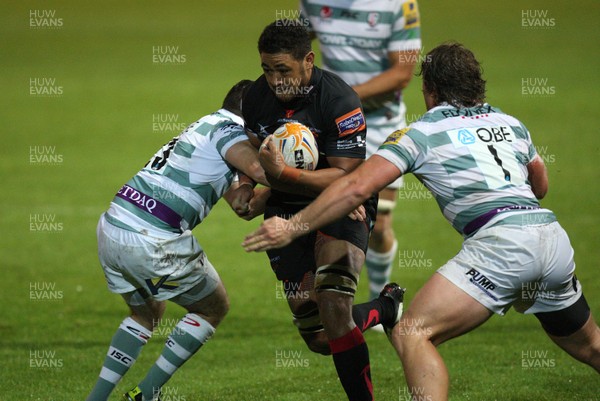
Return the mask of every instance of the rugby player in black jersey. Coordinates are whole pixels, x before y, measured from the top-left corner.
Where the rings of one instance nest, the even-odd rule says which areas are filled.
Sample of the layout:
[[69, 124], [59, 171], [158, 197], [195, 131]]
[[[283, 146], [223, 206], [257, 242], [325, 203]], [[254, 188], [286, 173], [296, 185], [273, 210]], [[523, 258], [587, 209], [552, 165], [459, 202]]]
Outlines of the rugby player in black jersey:
[[[366, 122], [358, 95], [338, 75], [314, 67], [314, 57], [308, 32], [300, 21], [278, 20], [267, 26], [260, 36], [258, 45], [263, 73], [248, 90], [243, 99], [242, 111], [248, 136], [254, 137], [256, 145], [261, 143], [259, 157], [271, 186], [271, 194], [266, 203], [265, 218], [276, 216], [288, 218], [306, 206], [334, 180], [349, 173], [361, 164], [365, 157]], [[295, 323], [310, 349], [321, 354], [332, 354], [338, 375], [349, 400], [373, 400], [368, 350], [362, 331], [379, 323], [391, 328], [399, 318], [403, 291], [397, 284], [388, 284], [377, 299], [365, 304], [352, 306], [353, 300], [376, 212], [376, 196], [363, 204], [364, 210], [296, 240], [286, 247], [268, 252], [272, 269], [282, 282]], [[320, 155], [317, 167], [314, 171], [302, 170], [284, 165], [281, 155], [274, 145], [269, 135], [286, 122], [298, 122], [307, 126], [315, 136]]]

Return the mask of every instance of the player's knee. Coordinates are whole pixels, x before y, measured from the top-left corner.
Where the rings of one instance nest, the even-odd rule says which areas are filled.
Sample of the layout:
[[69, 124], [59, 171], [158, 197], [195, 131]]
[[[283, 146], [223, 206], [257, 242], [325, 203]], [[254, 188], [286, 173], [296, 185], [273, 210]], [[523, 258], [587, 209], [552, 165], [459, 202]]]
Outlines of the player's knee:
[[160, 323], [165, 310], [165, 306], [164, 302], [160, 302], [150, 307], [144, 308], [135, 307], [131, 308], [131, 317], [137, 322], [146, 328], [153, 331]]
[[433, 329], [430, 327], [426, 326], [424, 320], [413, 316], [409, 313], [404, 313], [397, 325], [393, 328], [391, 336], [392, 338], [392, 342], [397, 345], [396, 348], [401, 355], [405, 350], [420, 346], [419, 343], [430, 342], [437, 346], [434, 336]]
[[323, 355], [330, 355], [331, 353], [327, 337], [324, 331], [320, 331], [320, 332], [308, 334], [308, 335], [304, 334], [302, 336], [310, 351]]
[[229, 311], [230, 307], [230, 302], [228, 296], [224, 293], [223, 296], [218, 298], [218, 302], [211, 303], [210, 308], [206, 312], [207, 316], [207, 320], [215, 327], [223, 320]]
[[316, 272], [315, 286], [318, 302], [324, 302], [333, 299], [325, 294], [335, 293], [353, 297], [357, 288], [359, 276], [351, 267], [342, 265], [330, 264], [319, 267]]
[[213, 312], [214, 318], [218, 319], [219, 321], [223, 319], [228, 313], [230, 309], [230, 303], [229, 299], [226, 295], [221, 301], [222, 302], [217, 303], [213, 309]]

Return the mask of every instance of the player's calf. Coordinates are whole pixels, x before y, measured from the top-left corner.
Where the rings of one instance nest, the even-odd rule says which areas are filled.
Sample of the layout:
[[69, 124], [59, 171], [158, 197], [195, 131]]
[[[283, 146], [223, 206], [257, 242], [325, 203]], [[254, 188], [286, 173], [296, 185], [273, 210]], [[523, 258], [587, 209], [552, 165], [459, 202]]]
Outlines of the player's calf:
[[354, 322], [352, 316], [352, 304], [358, 281], [358, 274], [349, 266], [334, 264], [328, 264], [318, 268], [316, 273], [315, 286], [320, 315], [327, 335], [334, 363], [341, 383], [347, 395], [349, 400], [373, 400], [373, 395], [368, 348], [361, 331]]

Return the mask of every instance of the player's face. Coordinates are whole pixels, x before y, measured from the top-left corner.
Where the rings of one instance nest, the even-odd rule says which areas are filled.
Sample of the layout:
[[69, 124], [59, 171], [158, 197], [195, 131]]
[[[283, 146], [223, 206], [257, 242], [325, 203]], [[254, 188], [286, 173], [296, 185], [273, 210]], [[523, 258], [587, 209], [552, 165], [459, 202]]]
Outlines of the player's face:
[[310, 52], [301, 60], [297, 60], [289, 53], [277, 53], [273, 54], [265, 53], [260, 53], [261, 61], [261, 66], [269, 86], [277, 98], [282, 102], [288, 102], [296, 98], [307, 94], [309, 89], [308, 84], [310, 80], [314, 63], [314, 53]]

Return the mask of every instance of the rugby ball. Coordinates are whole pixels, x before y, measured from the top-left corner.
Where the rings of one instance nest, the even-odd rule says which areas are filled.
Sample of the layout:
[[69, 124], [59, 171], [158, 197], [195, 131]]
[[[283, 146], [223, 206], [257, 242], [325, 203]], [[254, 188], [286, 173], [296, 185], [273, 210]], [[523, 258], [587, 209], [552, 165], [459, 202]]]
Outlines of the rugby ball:
[[283, 125], [276, 130], [273, 134], [273, 141], [283, 156], [285, 164], [295, 168], [307, 170], [314, 170], [318, 163], [319, 154], [317, 145], [314, 137], [309, 128], [302, 124], [295, 122], [290, 122]]

